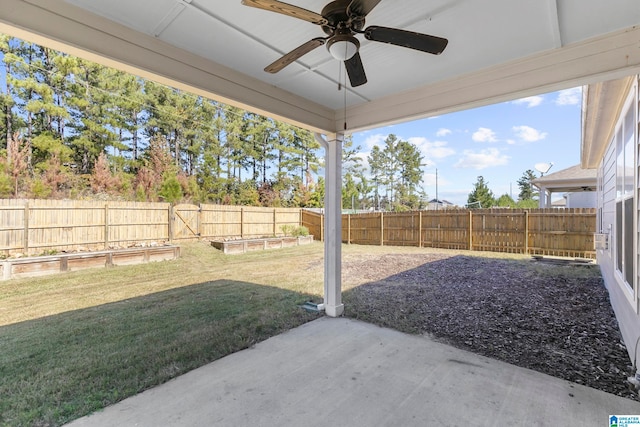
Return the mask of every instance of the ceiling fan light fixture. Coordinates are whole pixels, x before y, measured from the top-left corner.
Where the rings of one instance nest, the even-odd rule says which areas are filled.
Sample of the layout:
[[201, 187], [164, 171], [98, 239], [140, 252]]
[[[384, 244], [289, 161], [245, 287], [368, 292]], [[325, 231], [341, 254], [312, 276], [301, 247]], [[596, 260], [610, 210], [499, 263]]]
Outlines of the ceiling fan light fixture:
[[341, 61], [345, 61], [353, 57], [358, 52], [360, 45], [359, 40], [352, 35], [346, 34], [337, 34], [330, 38], [327, 43], [327, 49], [334, 58]]

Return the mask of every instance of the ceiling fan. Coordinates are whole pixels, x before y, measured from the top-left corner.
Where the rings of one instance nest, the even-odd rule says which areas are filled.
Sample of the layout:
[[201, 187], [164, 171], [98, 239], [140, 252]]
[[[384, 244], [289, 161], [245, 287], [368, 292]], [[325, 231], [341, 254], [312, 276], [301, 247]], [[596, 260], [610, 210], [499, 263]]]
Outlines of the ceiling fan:
[[448, 43], [447, 39], [425, 34], [398, 29], [378, 26], [369, 26], [363, 30], [366, 16], [376, 7], [381, 0], [336, 0], [329, 3], [323, 8], [320, 14], [289, 4], [275, 0], [241, 0], [244, 5], [279, 13], [306, 21], [321, 26], [327, 37], [317, 37], [301, 45], [270, 64], [264, 70], [270, 73], [276, 73], [303, 56], [318, 47], [326, 44], [329, 51], [334, 58], [343, 61], [352, 87], [356, 87], [365, 84], [367, 80], [359, 52], [360, 43], [354, 35], [361, 34], [368, 40], [391, 44], [438, 55], [443, 52]]

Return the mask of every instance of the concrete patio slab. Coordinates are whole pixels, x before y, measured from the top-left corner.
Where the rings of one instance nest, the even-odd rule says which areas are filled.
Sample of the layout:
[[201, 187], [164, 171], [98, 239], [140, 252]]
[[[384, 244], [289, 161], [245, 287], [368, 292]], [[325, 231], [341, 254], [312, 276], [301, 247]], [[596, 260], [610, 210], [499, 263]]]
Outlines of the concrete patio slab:
[[614, 414], [640, 414], [640, 403], [533, 371], [521, 368], [441, 344], [424, 337], [410, 335], [345, 318], [321, 318], [263, 342], [252, 348], [228, 356], [89, 416], [70, 423], [71, 427], [130, 426], [313, 426], [341, 425], [346, 426], [557, 426], [561, 425], [608, 426], [608, 416]]

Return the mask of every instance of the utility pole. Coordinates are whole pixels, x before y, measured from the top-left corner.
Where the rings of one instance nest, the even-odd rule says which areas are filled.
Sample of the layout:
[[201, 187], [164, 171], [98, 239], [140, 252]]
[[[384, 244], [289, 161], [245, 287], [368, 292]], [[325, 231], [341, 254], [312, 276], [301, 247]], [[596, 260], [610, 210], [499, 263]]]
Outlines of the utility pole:
[[436, 187], [436, 209], [439, 209], [439, 203], [440, 203], [438, 195], [438, 170], [439, 169], [435, 168]]

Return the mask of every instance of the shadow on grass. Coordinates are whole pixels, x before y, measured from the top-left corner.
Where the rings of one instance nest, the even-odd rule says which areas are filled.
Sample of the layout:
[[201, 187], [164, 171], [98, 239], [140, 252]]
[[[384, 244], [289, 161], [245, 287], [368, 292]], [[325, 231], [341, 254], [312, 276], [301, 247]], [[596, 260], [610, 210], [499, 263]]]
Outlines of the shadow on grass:
[[[625, 383], [629, 361], [607, 293], [597, 266], [587, 267], [540, 265], [529, 261], [460, 256], [435, 256], [431, 262], [349, 290], [343, 296], [347, 316], [409, 333], [424, 334], [456, 347], [630, 398], [634, 398]], [[386, 262], [393, 264], [392, 254]]]
[[83, 309], [0, 327], [0, 426], [42, 426], [59, 425], [114, 403], [186, 372], [319, 317], [298, 307], [314, 296], [250, 283], [218, 280]]

